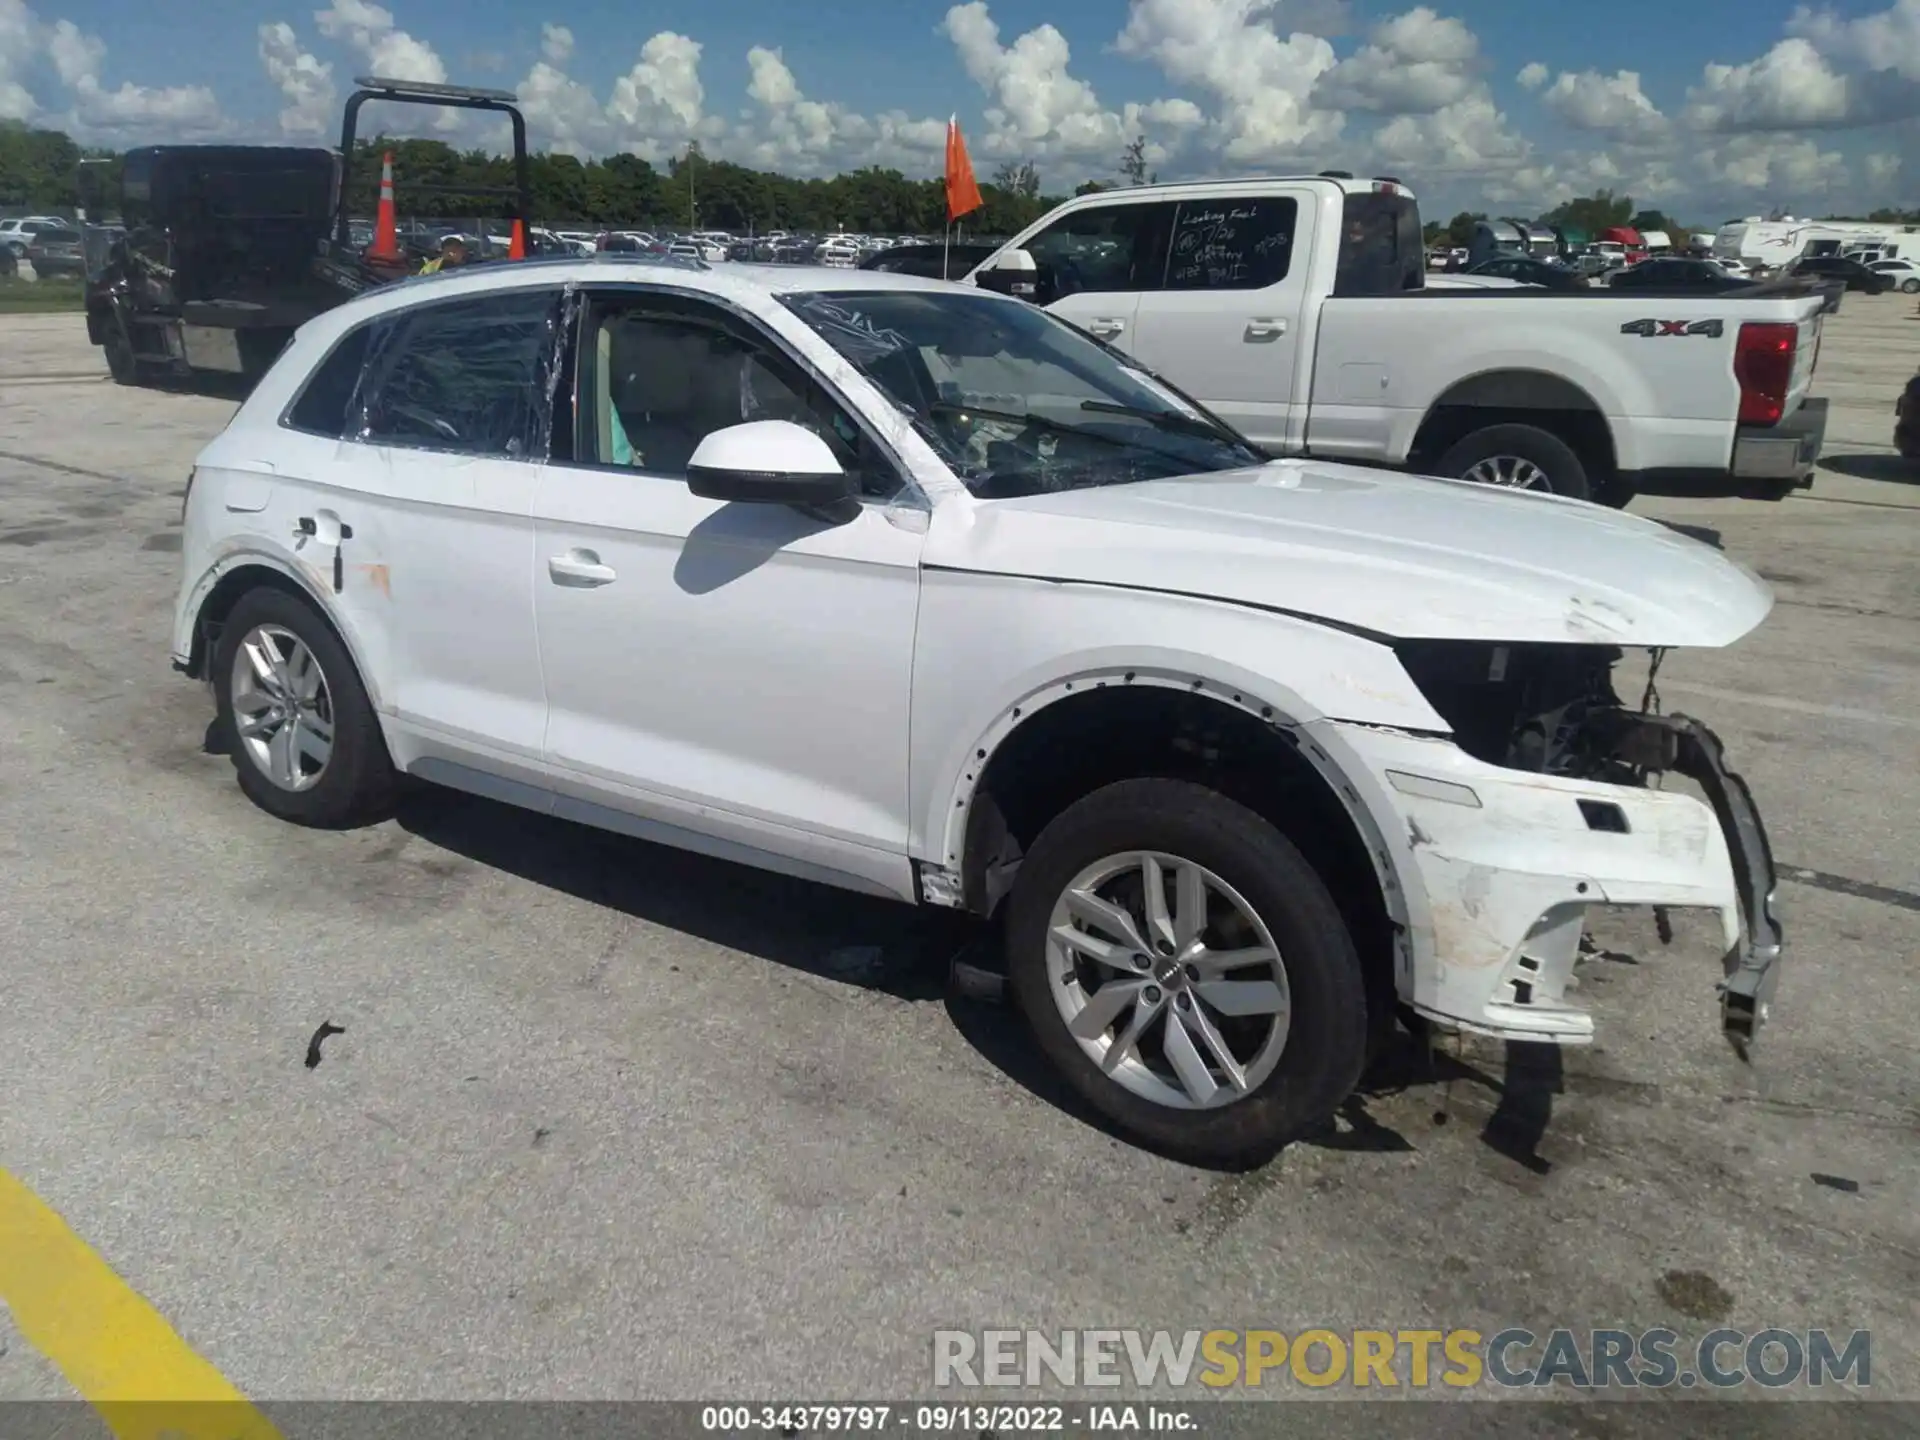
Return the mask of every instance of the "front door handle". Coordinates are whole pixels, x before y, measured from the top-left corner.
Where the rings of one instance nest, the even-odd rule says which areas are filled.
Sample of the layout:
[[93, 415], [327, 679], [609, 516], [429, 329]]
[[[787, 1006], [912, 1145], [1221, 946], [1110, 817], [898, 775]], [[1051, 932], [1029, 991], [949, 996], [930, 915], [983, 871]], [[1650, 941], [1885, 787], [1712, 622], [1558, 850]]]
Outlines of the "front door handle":
[[1121, 334], [1126, 329], [1126, 322], [1119, 318], [1104, 318], [1091, 320], [1087, 328], [1092, 335], [1105, 339]]
[[548, 564], [550, 577], [556, 584], [579, 588], [592, 588], [612, 583], [618, 577], [614, 569], [601, 563], [595, 552], [584, 550], [573, 550], [562, 556], [550, 557]]
[[1250, 340], [1276, 337], [1286, 334], [1287, 322], [1284, 318], [1255, 318], [1248, 322], [1245, 331], [1245, 338]]

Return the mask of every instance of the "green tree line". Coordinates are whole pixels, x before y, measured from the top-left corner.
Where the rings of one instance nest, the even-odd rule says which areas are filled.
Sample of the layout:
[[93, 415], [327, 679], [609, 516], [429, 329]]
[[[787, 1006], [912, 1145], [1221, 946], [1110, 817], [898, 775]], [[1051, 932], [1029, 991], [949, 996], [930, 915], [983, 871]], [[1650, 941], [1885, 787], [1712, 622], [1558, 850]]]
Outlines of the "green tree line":
[[[945, 223], [945, 190], [941, 177], [909, 177], [898, 170], [870, 167], [826, 178], [803, 179], [709, 158], [693, 146], [661, 167], [626, 153], [585, 161], [566, 154], [544, 153], [528, 157], [534, 216], [540, 224], [625, 227], [651, 226], [764, 232], [771, 229], [939, 234]], [[510, 213], [513, 161], [483, 150], [460, 151], [439, 140], [374, 137], [358, 141], [348, 196], [351, 214], [372, 216], [377, 198], [382, 153], [394, 154], [396, 207], [402, 216], [503, 216]], [[0, 123], [0, 207], [66, 212], [78, 207], [117, 209], [119, 159], [113, 152], [85, 149], [61, 132]], [[970, 233], [1005, 234], [1024, 227], [1059, 201], [1042, 193], [1038, 172], [1029, 162], [1004, 166], [981, 186], [984, 207], [960, 221]], [[82, 184], [97, 188], [97, 199], [82, 196]]]

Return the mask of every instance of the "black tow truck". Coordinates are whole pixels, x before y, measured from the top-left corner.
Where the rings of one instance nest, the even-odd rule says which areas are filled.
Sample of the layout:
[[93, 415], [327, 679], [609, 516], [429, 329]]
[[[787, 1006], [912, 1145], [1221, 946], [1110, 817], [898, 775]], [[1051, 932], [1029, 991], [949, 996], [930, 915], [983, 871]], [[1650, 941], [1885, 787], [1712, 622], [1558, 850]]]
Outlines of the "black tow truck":
[[[459, 194], [499, 199], [499, 218], [531, 229], [531, 194], [525, 121], [514, 93], [362, 76], [346, 103], [339, 148], [207, 145], [146, 147], [129, 151], [122, 164], [120, 207], [124, 227], [99, 265], [88, 265], [86, 308], [89, 340], [103, 349], [110, 373], [121, 385], [181, 381], [203, 373], [256, 381], [305, 321], [373, 287], [401, 278], [417, 267], [405, 260], [370, 255], [348, 214], [354, 178], [358, 112], [373, 100], [501, 113], [512, 123], [514, 183], [505, 187], [458, 186]], [[408, 203], [453, 187], [409, 183]]]

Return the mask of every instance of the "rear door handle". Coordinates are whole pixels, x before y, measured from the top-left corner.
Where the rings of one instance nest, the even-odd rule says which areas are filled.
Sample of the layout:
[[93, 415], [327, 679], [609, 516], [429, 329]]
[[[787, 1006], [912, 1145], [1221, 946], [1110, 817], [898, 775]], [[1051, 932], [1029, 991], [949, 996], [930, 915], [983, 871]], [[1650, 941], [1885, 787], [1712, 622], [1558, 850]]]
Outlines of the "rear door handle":
[[1244, 336], [1249, 339], [1277, 337], [1286, 333], [1287, 321], [1283, 318], [1258, 318], [1248, 321]]
[[593, 588], [614, 582], [618, 576], [612, 567], [600, 563], [597, 555], [593, 551], [575, 550], [565, 555], [550, 558], [548, 564], [550, 577], [556, 584], [578, 588]]
[[1107, 338], [1121, 334], [1126, 329], [1126, 322], [1119, 318], [1104, 318], [1091, 320], [1087, 328], [1090, 333], [1098, 337]]

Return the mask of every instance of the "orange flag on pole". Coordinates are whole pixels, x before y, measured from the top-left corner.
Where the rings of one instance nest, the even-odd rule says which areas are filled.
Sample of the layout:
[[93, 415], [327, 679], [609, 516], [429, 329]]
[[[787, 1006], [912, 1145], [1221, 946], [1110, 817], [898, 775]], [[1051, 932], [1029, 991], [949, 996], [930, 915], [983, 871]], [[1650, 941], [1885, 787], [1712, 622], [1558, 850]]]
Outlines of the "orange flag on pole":
[[945, 168], [945, 187], [948, 224], [982, 207], [984, 203], [957, 120], [956, 116], [950, 118], [947, 134]]

